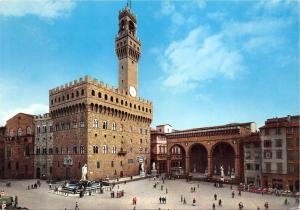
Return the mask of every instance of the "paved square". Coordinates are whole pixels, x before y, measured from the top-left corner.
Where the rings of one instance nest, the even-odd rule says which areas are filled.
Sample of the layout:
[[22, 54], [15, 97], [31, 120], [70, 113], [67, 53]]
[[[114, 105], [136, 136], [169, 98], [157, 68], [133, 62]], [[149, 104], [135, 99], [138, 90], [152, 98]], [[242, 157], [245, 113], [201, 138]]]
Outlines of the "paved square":
[[[155, 181], [147, 179], [131, 182], [124, 184], [120, 184], [118, 190], [116, 186], [113, 190], [115, 191], [124, 189], [125, 193], [124, 197], [120, 198], [110, 198], [110, 191], [105, 191], [104, 194], [93, 194], [90, 196], [87, 195], [80, 199], [78, 195], [68, 197], [50, 192], [47, 183], [43, 180], [41, 187], [37, 189], [27, 190], [27, 186], [36, 182], [36, 180], [11, 181], [11, 187], [6, 187], [3, 179], [0, 183], [0, 190], [5, 190], [5, 194], [13, 196], [18, 195], [19, 206], [24, 206], [30, 209], [42, 210], [47, 209], [55, 210], [74, 209], [77, 201], [80, 210], [99, 209], [104, 209], [108, 210], [117, 209], [133, 209], [132, 200], [133, 196], [137, 198], [136, 210], [143, 209], [157, 209], [161, 208], [161, 210], [168, 209], [172, 210], [177, 209], [184, 209], [188, 210], [199, 209], [212, 209], [212, 204], [216, 203], [216, 210], [238, 209], [238, 203], [243, 202], [244, 206], [244, 210], [257, 209], [258, 205], [263, 210], [265, 201], [270, 203], [269, 209], [276, 209], [280, 210], [287, 209], [297, 209], [294, 198], [288, 198], [290, 204], [287, 206], [283, 205], [285, 197], [280, 197], [243, 192], [241, 197], [237, 196], [239, 192], [235, 191], [235, 198], [231, 198], [231, 193], [230, 186], [225, 185], [224, 188], [215, 188], [212, 183], [192, 181], [188, 183], [184, 180], [166, 180], [163, 186], [163, 190], [161, 190], [161, 180], [155, 189], [153, 186]], [[159, 204], [159, 196], [164, 196], [167, 200], [166, 204]], [[219, 207], [217, 201], [213, 200], [216, 192], [218, 199], [222, 200], [222, 207]], [[181, 201], [181, 194], [186, 200], [187, 204], [184, 205]], [[195, 187], [197, 192], [193, 193], [190, 192], [190, 187]], [[196, 206], [192, 206], [192, 201], [194, 197], [196, 200]], [[166, 187], [168, 192], [166, 194]]]

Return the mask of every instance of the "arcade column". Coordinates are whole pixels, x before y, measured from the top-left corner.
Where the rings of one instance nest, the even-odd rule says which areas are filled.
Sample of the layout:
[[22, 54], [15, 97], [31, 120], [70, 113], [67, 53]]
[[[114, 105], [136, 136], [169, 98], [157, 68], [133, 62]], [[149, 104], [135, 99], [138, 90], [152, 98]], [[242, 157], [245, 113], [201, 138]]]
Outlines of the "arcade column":
[[240, 164], [240, 156], [238, 155], [236, 155], [234, 160], [235, 168], [235, 176], [239, 181], [241, 179], [241, 175]]
[[190, 170], [190, 156], [186, 156], [185, 159], [185, 174], [188, 175]]
[[171, 159], [168, 155], [167, 160], [167, 174], [171, 175], [169, 174], [171, 174], [170, 170], [171, 166], [170, 167], [171, 163], [171, 160], [169, 159]]
[[208, 177], [211, 177], [212, 175], [212, 158], [209, 154], [208, 159], [208, 166], [207, 164]]

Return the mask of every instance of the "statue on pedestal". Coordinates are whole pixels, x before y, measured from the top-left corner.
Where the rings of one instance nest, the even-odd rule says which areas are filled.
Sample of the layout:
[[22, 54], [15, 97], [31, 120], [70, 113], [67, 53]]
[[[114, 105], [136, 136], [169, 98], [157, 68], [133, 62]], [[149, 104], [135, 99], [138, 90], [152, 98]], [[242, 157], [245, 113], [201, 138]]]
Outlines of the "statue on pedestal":
[[88, 174], [87, 164], [84, 164], [83, 168], [82, 166], [82, 179], [80, 180], [85, 180], [83, 181], [87, 180], [87, 172]]
[[221, 164], [220, 170], [222, 179], [224, 176], [224, 169], [222, 165]]
[[141, 172], [145, 172], [144, 165], [144, 163], [142, 163], [141, 166]]
[[156, 170], [155, 162], [153, 162], [152, 165], [152, 170]]

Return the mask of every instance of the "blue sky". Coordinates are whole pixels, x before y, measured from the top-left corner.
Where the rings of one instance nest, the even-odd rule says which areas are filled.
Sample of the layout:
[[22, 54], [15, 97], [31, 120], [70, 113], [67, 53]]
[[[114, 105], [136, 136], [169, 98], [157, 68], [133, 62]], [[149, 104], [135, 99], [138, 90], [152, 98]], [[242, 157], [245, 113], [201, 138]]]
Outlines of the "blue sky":
[[[137, 1], [132, 1], [132, 9], [138, 18], [138, 35], [142, 42], [142, 56], [139, 63], [139, 95], [152, 101], [154, 106], [154, 119], [152, 126], [168, 123], [179, 129], [190, 128], [238, 122], [255, 121], [260, 127], [267, 118], [298, 114], [299, 108], [299, 1], [268, 0], [264, 1]], [[20, 111], [35, 114], [41, 114], [48, 111], [48, 90], [84, 76], [89, 75], [117, 87], [117, 60], [114, 50], [114, 38], [118, 29], [118, 11], [126, 5], [126, 1], [74, 1], [70, 0], [58, 1], [53, 0], [27, 1], [16, 0], [12, 1], [0, 1], [0, 125], [5, 123], [8, 118]]]

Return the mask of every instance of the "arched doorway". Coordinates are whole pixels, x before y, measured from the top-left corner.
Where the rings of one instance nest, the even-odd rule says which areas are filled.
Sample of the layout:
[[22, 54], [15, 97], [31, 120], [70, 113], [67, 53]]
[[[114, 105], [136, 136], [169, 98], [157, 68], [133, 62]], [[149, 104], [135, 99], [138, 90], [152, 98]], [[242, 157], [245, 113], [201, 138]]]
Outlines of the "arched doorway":
[[204, 174], [206, 172], [208, 163], [208, 154], [206, 148], [201, 144], [195, 144], [191, 146], [190, 153], [190, 172], [195, 173], [200, 173]]
[[221, 175], [221, 166], [223, 167], [224, 173], [225, 176], [229, 176], [234, 174], [235, 172], [235, 164], [234, 160], [235, 154], [233, 147], [228, 143], [222, 142], [214, 146], [213, 150], [212, 151], [212, 160], [213, 158], [212, 173], [214, 175]]
[[38, 167], [36, 170], [36, 178], [39, 179], [40, 179], [41, 175], [41, 169]]
[[175, 145], [170, 148], [171, 159], [170, 164], [170, 171], [172, 175], [184, 175], [185, 173], [185, 155], [186, 157], [185, 151], [183, 147], [179, 145]]

